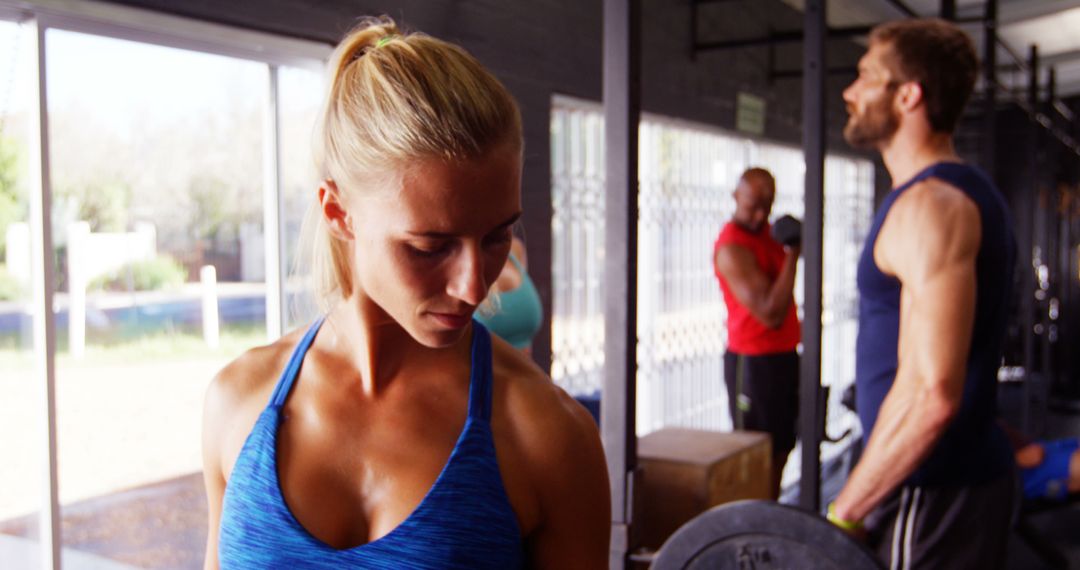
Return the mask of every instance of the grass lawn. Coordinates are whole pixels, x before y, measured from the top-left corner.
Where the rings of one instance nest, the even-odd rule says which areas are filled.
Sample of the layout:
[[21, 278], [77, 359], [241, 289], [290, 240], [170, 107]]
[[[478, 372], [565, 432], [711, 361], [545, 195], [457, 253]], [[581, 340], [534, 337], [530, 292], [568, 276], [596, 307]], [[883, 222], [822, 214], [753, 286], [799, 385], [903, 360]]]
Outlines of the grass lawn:
[[[62, 504], [97, 496], [200, 470], [202, 396], [209, 381], [220, 368], [247, 349], [265, 342], [265, 334], [258, 330], [222, 331], [219, 348], [209, 349], [199, 336], [155, 334], [112, 346], [88, 345], [84, 358], [75, 359], [65, 352], [58, 353], [56, 364], [56, 407], [60, 494]], [[34, 378], [32, 354], [28, 351], [0, 350], [0, 456], [6, 463], [0, 470], [0, 521], [39, 509], [43, 489], [44, 451], [42, 387]]]

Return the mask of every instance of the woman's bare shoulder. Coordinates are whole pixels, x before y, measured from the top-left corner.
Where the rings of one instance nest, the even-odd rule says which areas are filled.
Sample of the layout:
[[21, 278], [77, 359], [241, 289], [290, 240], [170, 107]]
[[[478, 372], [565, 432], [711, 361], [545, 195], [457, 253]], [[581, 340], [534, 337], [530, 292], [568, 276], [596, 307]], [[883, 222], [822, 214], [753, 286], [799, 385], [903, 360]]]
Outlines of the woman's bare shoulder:
[[573, 441], [587, 440], [598, 436], [598, 429], [593, 418], [585, 408], [554, 382], [529, 356], [500, 340], [494, 340], [493, 345], [494, 356], [493, 363], [496, 382], [494, 411], [497, 418], [504, 413], [513, 431], [523, 444], [542, 443], [542, 447], [566, 445]]
[[300, 329], [292, 332], [266, 345], [251, 348], [230, 362], [217, 373], [208, 386], [204, 403], [204, 414], [207, 419], [246, 416], [248, 411], [253, 411], [257, 414], [265, 406], [274, 387], [304, 331]]
[[539, 566], [565, 567], [567, 560], [601, 560], [606, 552], [610, 519], [610, 494], [604, 454], [598, 427], [588, 411], [548, 377], [528, 356], [501, 341], [495, 343], [494, 370], [496, 379], [493, 418], [498, 423], [491, 428], [511, 440], [508, 453], [517, 471], [531, 489], [537, 505], [538, 520], [529, 539]]

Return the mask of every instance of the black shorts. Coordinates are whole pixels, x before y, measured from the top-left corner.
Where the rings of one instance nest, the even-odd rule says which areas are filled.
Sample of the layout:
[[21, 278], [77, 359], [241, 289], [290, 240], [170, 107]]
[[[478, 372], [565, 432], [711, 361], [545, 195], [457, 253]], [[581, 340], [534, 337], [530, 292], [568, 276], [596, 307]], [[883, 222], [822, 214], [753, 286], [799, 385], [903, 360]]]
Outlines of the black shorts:
[[1010, 470], [1004, 477], [976, 486], [902, 487], [891, 495], [865, 519], [868, 546], [875, 550], [888, 569], [996, 569], [1005, 567], [1007, 546], [1018, 493], [1016, 474]]
[[[756, 356], [750, 356], [729, 352], [724, 355], [724, 374], [729, 396], [729, 408], [735, 429], [767, 432], [772, 436], [773, 458], [779, 458], [778, 467], [782, 466], [795, 444], [799, 401], [799, 356], [795, 351]], [[741, 360], [741, 378], [739, 373]]]

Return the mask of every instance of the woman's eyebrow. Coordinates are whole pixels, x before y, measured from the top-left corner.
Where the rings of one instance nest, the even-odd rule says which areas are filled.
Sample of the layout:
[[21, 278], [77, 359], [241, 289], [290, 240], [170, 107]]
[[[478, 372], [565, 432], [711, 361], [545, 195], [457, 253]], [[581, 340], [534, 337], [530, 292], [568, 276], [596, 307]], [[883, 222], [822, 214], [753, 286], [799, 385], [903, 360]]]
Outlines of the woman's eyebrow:
[[[406, 231], [407, 234], [418, 237], [422, 237], [438, 239], [443, 239], [456, 237], [456, 234], [446, 232], [430, 231]], [[505, 221], [495, 226], [494, 230], [501, 229], [513, 225], [521, 216], [521, 212], [517, 212]]]
[[517, 212], [505, 221], [495, 227], [496, 230], [504, 228], [512, 225], [517, 222], [520, 218], [522, 214], [521, 212]]

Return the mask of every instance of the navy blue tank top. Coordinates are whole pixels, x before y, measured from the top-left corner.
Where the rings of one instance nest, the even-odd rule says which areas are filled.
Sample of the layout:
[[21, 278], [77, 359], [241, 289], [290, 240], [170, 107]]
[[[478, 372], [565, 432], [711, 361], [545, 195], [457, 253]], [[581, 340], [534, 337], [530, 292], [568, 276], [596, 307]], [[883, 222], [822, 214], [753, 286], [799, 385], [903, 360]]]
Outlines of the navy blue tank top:
[[881, 404], [892, 385], [897, 371], [901, 284], [896, 278], [884, 274], [876, 265], [873, 252], [882, 224], [895, 201], [912, 185], [929, 178], [939, 179], [965, 193], [976, 205], [980, 213], [982, 234], [976, 261], [976, 303], [972, 341], [967, 363], [962, 403], [958, 413], [928, 458], [905, 482], [909, 485], [973, 485], [992, 480], [1011, 468], [1013, 461], [1009, 443], [995, 421], [997, 376], [1006, 329], [1016, 254], [1016, 246], [1010, 213], [998, 190], [984, 173], [972, 166], [956, 163], [938, 163], [927, 168], [888, 195], [877, 212], [858, 265], [857, 280], [860, 297], [856, 362], [857, 410], [863, 426], [865, 443], [872, 432]]
[[237, 459], [224, 494], [218, 553], [221, 568], [404, 569], [514, 569], [523, 565], [523, 546], [517, 520], [504, 488], [496, 457], [490, 424], [492, 393], [492, 356], [489, 332], [474, 320], [468, 418], [448, 461], [430, 490], [410, 516], [388, 534], [372, 542], [349, 549], [335, 549], [311, 535], [292, 514], [282, 495], [276, 462], [276, 438], [282, 419], [282, 408], [322, 319], [313, 324], [296, 348], [273, 393], [268, 406], [258, 418]]

